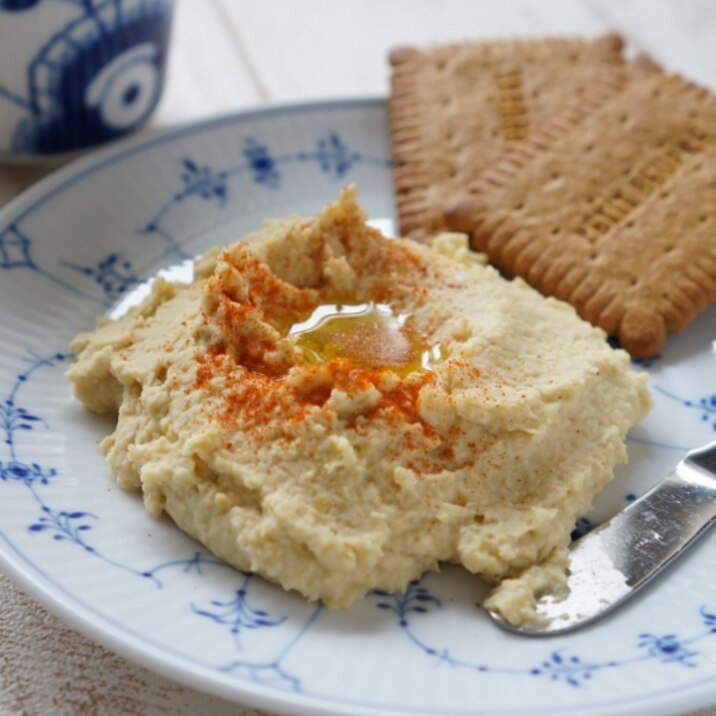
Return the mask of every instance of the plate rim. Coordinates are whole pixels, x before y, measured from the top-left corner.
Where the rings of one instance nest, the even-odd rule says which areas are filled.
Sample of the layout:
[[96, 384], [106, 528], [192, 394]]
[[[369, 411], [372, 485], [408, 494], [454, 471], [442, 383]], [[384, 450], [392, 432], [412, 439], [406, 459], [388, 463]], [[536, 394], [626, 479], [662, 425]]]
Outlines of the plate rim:
[[[43, 570], [20, 552], [0, 528], [0, 568], [17, 585], [65, 623], [89, 638], [130, 661], [181, 685], [187, 685], [209, 695], [257, 708], [267, 708], [292, 716], [323, 714], [336, 716], [327, 700], [300, 694], [287, 694], [245, 681], [231, 680], [207, 667], [197, 665], [193, 668], [181, 658], [148, 642], [139, 641], [134, 634], [120, 629], [43, 574]], [[386, 98], [380, 94], [340, 98], [268, 102], [259, 107], [230, 111], [203, 119], [184, 122], [168, 128], [151, 128], [138, 135], [123, 138], [87, 153], [50, 173], [20, 193], [0, 208], [0, 227], [21, 220], [62, 191], [82, 179], [141, 152], [197, 133], [214, 131], [226, 125], [268, 117], [336, 109], [365, 109], [385, 107]], [[345, 714], [361, 714], [365, 711], [341, 705]], [[178, 681], [178, 673], [187, 681]], [[388, 716], [392, 711], [383, 711]]]
[[[15, 221], [21, 220], [29, 210], [40, 206], [54, 195], [59, 189], [72, 184], [99, 169], [131, 156], [151, 146], [158, 146], [198, 132], [216, 130], [224, 124], [228, 125], [244, 120], [251, 120], [266, 116], [274, 117], [284, 114], [301, 113], [325, 109], [377, 108], [386, 106], [387, 100], [384, 95], [370, 95], [332, 99], [296, 100], [280, 102], [267, 102], [263, 106], [225, 112], [203, 119], [185, 121], [169, 127], [153, 127], [133, 136], [116, 140], [102, 147], [88, 152], [51, 172], [0, 207], [0, 225], [5, 224], [9, 215]], [[0, 168], [6, 166], [13, 168], [12, 164], [4, 165], [0, 156]], [[53, 164], [49, 159], [45, 167], [50, 168]]]
[[[411, 713], [430, 713], [407, 708], [331, 701], [327, 696], [286, 693], [244, 680], [232, 679], [204, 665], [190, 663], [184, 658], [124, 630], [45, 575], [41, 567], [30, 561], [0, 528], [0, 569], [22, 589], [65, 623], [93, 641], [130, 661], [180, 685], [190, 687], [206, 694], [250, 707], [267, 709], [292, 716], [335, 716], [337, 707], [344, 716], [392, 716]], [[231, 111], [204, 119], [185, 122], [168, 128], [154, 128], [87, 153], [51, 173], [15, 197], [0, 209], [0, 227], [23, 218], [65, 189], [82, 179], [141, 152], [197, 133], [214, 131], [222, 127], [259, 118], [337, 109], [369, 109], [387, 106], [385, 96], [368, 95], [352, 97], [267, 103], [259, 107]], [[630, 705], [628, 700], [608, 707], [612, 716], [650, 714], [657, 702], [663, 714], [684, 713], [684, 702], [688, 702], [687, 711], [716, 705], [715, 676], [661, 694], [653, 693]], [[581, 707], [575, 712], [582, 716], [592, 713], [599, 714], [606, 706], [600, 705]], [[499, 714], [499, 710], [482, 711], [446, 710], [443, 714]], [[573, 710], [557, 711], [564, 716]]]

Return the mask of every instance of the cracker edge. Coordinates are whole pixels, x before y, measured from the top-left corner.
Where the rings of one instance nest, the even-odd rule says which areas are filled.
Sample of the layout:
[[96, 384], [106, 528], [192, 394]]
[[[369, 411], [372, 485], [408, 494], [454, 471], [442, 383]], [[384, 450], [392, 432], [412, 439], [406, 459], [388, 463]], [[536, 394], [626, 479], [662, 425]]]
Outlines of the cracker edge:
[[416, 111], [420, 105], [415, 98], [420, 60], [436, 49], [460, 49], [468, 47], [480, 51], [484, 62], [497, 52], [507, 55], [511, 52], [519, 52], [523, 62], [529, 62], [531, 56], [546, 46], [567, 49], [581, 50], [591, 45], [603, 45], [606, 59], [612, 53], [614, 64], [618, 66], [623, 62], [622, 53], [624, 41], [617, 33], [608, 33], [591, 39], [572, 37], [515, 38], [474, 43], [468, 42], [437, 45], [421, 50], [411, 46], [397, 47], [389, 53], [389, 61], [394, 70], [391, 76], [391, 92], [388, 102], [388, 117], [391, 142], [394, 189], [400, 234], [425, 243], [431, 237], [423, 225], [425, 214], [434, 207], [425, 200], [425, 189], [429, 183], [422, 160], [416, 156], [416, 152], [404, 147], [405, 143], [411, 144], [419, 142], [422, 123], [416, 120]]
[[[504, 187], [534, 159], [549, 149], [554, 142], [575, 128], [595, 110], [624, 91], [628, 91], [629, 79], [633, 71], [646, 76], [662, 73], [664, 82], [678, 83], [680, 92], [693, 95], [696, 102], [708, 101], [716, 105], [716, 96], [707, 89], [675, 73], [667, 73], [650, 57], [641, 55], [629, 66], [608, 71], [594, 87], [580, 99], [533, 133], [530, 137], [508, 152], [470, 186], [471, 196], [463, 197], [444, 207], [443, 215], [449, 229], [469, 233], [471, 246], [474, 250], [485, 252], [496, 265], [510, 271], [510, 265], [500, 261], [500, 245], [495, 251], [489, 248], [491, 239], [504, 246], [522, 228], [508, 210], [499, 210], [489, 221], [490, 207], [479, 197], [494, 187]], [[584, 312], [585, 302], [571, 304], [586, 319], [618, 337], [622, 346], [636, 358], [651, 358], [666, 345], [668, 334], [682, 332], [704, 308], [694, 304], [679, 323], [666, 328], [666, 320], [659, 310], [649, 311], [640, 305], [630, 307], [622, 306], [616, 330], [604, 325], [610, 318], [602, 310], [598, 316], [587, 317]], [[545, 290], [541, 278], [532, 284], [539, 290]], [[716, 133], [709, 144], [716, 148]], [[609, 301], [610, 306], [617, 298], [616, 294]], [[582, 273], [586, 274], [589, 270], [582, 266]], [[561, 299], [571, 303], [570, 296]], [[564, 268], [570, 271], [578, 267]]]

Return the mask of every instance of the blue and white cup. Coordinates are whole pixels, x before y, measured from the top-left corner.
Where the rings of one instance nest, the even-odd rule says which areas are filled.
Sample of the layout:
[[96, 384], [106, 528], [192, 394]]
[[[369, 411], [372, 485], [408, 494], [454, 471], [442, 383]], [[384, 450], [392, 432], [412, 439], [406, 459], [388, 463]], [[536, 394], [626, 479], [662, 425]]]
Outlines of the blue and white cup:
[[0, 0], [0, 160], [8, 161], [42, 157], [46, 159], [73, 152], [116, 138], [139, 127], [148, 120], [159, 100], [163, 87], [173, 8], [173, 0]]

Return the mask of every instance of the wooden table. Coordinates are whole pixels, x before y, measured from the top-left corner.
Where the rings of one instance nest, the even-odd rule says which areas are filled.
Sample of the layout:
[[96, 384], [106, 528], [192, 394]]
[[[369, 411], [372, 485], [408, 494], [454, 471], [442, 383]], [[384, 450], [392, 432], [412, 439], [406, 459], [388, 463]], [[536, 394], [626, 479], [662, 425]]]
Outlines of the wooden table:
[[[387, 49], [398, 44], [421, 44], [474, 37], [559, 34], [595, 34], [610, 30], [623, 34], [632, 52], [648, 52], [666, 66], [716, 90], [716, 2], [712, 0], [400, 0], [185, 0], [177, 0], [177, 11], [166, 92], [153, 124], [166, 126], [270, 102], [295, 101], [331, 97], [386, 94], [388, 86]], [[19, 714], [110, 714], [114, 716], [154, 715], [254, 716], [258, 713], [196, 692], [139, 668], [72, 631], [0, 575], [0, 716]], [[44, 175], [48, 169], [0, 169], [0, 205]], [[716, 716], [716, 707], [700, 712], [699, 716]]]

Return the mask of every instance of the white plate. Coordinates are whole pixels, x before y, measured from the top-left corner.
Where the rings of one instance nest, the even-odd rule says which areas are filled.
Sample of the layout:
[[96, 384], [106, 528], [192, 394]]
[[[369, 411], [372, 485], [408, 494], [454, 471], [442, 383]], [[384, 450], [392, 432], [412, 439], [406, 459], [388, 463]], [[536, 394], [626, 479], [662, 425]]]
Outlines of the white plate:
[[[256, 227], [264, 217], [317, 212], [346, 182], [357, 181], [362, 201], [374, 219], [391, 219], [393, 206], [384, 102], [354, 101], [287, 107], [237, 115], [116, 147], [77, 163], [29, 191], [0, 213], [0, 523], [0, 557], [4, 567], [37, 597], [90, 636], [141, 663], [182, 682], [228, 698], [288, 714], [639, 714], [683, 712], [716, 702], [716, 540], [711, 533], [639, 598], [596, 626], [570, 636], [534, 641], [498, 631], [476, 605], [486, 594], [480, 581], [453, 567], [427, 576], [403, 596], [369, 595], [348, 612], [330, 612], [219, 563], [165, 520], [159, 522], [146, 515], [139, 496], [117, 489], [96, 444], [113, 422], [89, 416], [73, 401], [64, 377], [69, 339], [115, 305], [145, 277], [217, 243], [225, 243]], [[600, 521], [668, 472], [686, 450], [716, 438], [716, 359], [712, 343], [716, 319], [713, 310], [703, 315], [649, 367], [657, 407], [630, 439], [630, 463], [603, 494], [591, 518]]]

